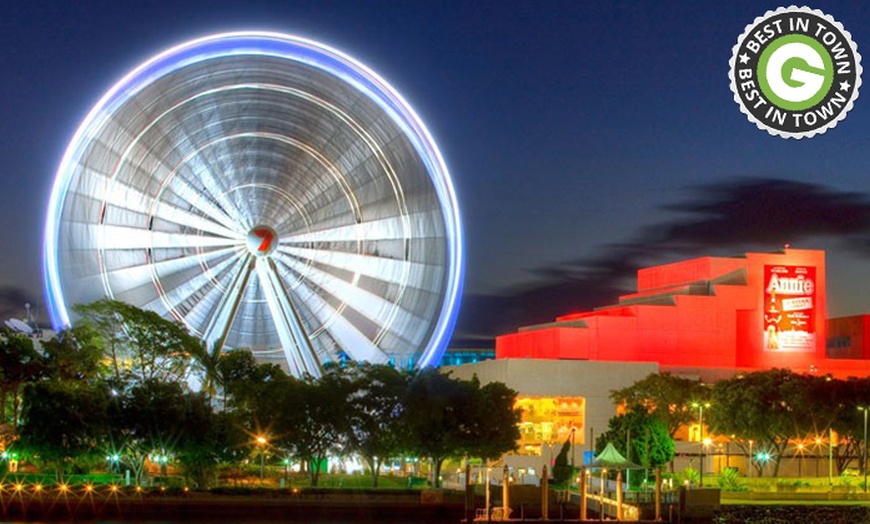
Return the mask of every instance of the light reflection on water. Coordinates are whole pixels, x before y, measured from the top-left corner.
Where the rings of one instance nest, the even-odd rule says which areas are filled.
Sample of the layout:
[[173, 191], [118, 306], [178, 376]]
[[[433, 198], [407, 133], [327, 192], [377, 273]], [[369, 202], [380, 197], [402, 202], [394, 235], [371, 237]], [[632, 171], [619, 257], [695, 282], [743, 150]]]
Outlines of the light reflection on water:
[[[395, 524], [457, 524], [459, 520], [445, 520], [441, 521], [431, 520], [423, 520], [408, 518], [407, 521], [398, 519], [378, 520], [363, 519], [349, 520], [246, 520], [235, 521], [231, 520], [221, 520], [219, 524], [286, 524], [290, 523], [297, 524], [382, 524], [386, 523]], [[145, 521], [137, 520], [86, 521], [76, 520], [75, 524], [215, 524], [215, 521], [197, 520], [149, 520]], [[0, 524], [58, 524], [65, 521], [29, 521], [25, 522], [11, 521], [2, 521]]]

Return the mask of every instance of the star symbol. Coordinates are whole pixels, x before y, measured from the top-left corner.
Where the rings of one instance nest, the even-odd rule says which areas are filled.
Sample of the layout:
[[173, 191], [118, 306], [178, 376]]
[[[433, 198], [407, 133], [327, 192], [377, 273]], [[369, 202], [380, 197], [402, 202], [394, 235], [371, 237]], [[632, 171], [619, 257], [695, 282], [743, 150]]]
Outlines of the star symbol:
[[851, 86], [849, 82], [847, 81], [842, 81], [844, 82], [840, 82], [840, 90], [844, 91], [848, 91], [849, 90]]
[[740, 62], [741, 64], [745, 64], [748, 63], [749, 59], [750, 59], [748, 55], [745, 53], [741, 55], [739, 55]]

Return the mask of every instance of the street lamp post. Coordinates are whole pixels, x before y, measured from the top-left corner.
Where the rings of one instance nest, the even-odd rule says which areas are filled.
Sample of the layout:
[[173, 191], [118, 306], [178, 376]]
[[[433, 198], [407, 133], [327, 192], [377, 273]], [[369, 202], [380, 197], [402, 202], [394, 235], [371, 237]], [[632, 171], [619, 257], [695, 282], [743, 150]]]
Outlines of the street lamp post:
[[800, 453], [798, 460], [799, 477], [802, 477], [802, 471], [803, 453], [804, 447], [803, 443], [799, 443], [796, 448], [796, 453], [794, 454]]
[[694, 403], [691, 405], [699, 410], [699, 422], [700, 434], [699, 438], [700, 444], [700, 475], [699, 486], [704, 487], [704, 464], [705, 460], [704, 453], [704, 438], [703, 433], [704, 429], [703, 420], [703, 411], [705, 407], [709, 408], [710, 404], [708, 401], [704, 403]]
[[268, 440], [262, 435], [256, 438], [256, 443], [259, 449], [260, 453], [260, 479], [262, 484], [264, 477], [264, 447], [268, 444]]
[[752, 450], [754, 442], [753, 440], [749, 440], [749, 446], [748, 467], [747, 476], [751, 477], [751, 468], [753, 467], [752, 463], [753, 457], [753, 452]]

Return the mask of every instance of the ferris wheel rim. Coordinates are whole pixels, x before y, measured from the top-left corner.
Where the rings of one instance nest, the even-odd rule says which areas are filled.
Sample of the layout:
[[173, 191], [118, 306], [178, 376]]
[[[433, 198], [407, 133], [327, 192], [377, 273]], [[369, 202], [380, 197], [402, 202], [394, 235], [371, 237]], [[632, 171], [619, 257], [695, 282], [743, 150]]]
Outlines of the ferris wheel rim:
[[464, 247], [458, 203], [451, 177], [440, 151], [425, 125], [413, 109], [391, 85], [366, 66], [343, 52], [306, 38], [282, 33], [263, 31], [242, 31], [215, 34], [187, 41], [155, 55], [116, 82], [91, 108], [75, 132], [58, 165], [46, 215], [43, 252], [43, 272], [47, 305], [55, 329], [63, 329], [71, 325], [59, 267], [58, 237], [62, 210], [73, 174], [71, 166], [89, 142], [90, 136], [120, 106], [156, 79], [168, 73], [210, 57], [258, 55], [288, 59], [317, 68], [345, 81], [378, 105], [403, 132], [422, 160], [437, 195], [446, 230], [447, 264], [446, 288], [435, 327], [417, 366], [435, 365], [444, 351], [458, 314], [464, 277]]

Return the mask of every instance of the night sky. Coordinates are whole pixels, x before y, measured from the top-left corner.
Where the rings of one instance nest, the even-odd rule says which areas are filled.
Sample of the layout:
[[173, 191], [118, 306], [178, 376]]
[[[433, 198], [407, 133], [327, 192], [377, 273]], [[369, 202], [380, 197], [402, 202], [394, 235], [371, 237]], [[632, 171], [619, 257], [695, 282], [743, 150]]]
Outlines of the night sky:
[[[828, 313], [836, 316], [870, 311], [870, 96], [863, 94], [845, 120], [824, 135], [798, 141], [769, 136], [746, 120], [733, 99], [727, 75], [732, 48], [748, 22], [783, 4], [770, 2], [664, 2], [501, 1], [497, 2], [279, 1], [136, 2], [91, 0], [71, 2], [5, 1], [0, 8], [0, 223], [0, 295], [17, 304], [25, 297], [41, 304], [41, 243], [45, 209], [57, 165], [72, 134], [93, 103], [119, 78], [157, 52], [191, 38], [228, 30], [262, 29], [310, 37], [350, 54], [379, 73], [409, 101], [431, 130], [451, 170], [462, 210], [468, 255], [465, 296], [456, 343], [463, 344], [574, 310], [608, 303], [635, 286], [633, 275], [639, 266], [708, 254], [734, 255], [749, 250], [773, 251], [785, 245], [828, 250]], [[863, 55], [870, 57], [870, 3], [856, 1], [813, 4], [845, 25]]]

